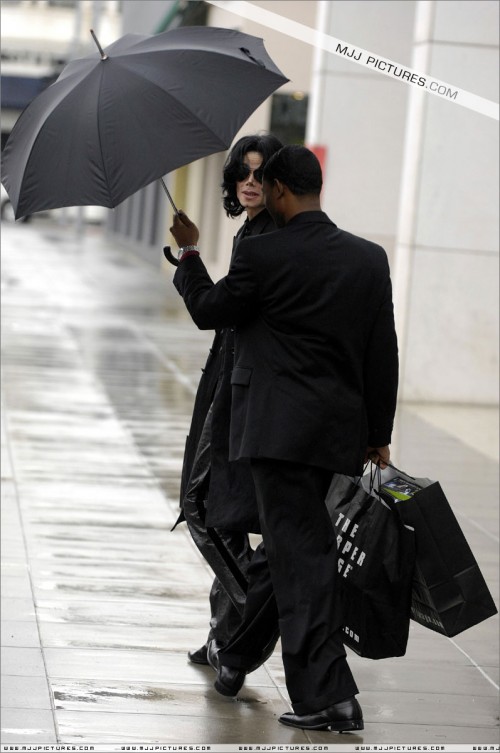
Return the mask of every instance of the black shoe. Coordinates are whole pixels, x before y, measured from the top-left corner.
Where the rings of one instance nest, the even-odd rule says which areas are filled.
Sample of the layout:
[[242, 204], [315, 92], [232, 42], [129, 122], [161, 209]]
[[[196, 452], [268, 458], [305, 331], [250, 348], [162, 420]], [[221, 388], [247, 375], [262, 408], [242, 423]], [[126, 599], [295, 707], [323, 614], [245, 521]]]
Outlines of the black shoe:
[[283, 724], [289, 726], [303, 729], [322, 730], [327, 730], [340, 732], [344, 732], [364, 729], [363, 719], [361, 707], [356, 699], [352, 697], [337, 703], [323, 710], [309, 714], [301, 715], [296, 715], [292, 713], [285, 713], [278, 720]]
[[200, 648], [194, 651], [188, 652], [189, 661], [196, 664], [207, 665], [209, 664], [207, 657], [207, 645], [205, 644]]
[[208, 662], [216, 672], [217, 676], [214, 685], [215, 689], [222, 695], [232, 697], [236, 696], [243, 685], [247, 671], [234, 668], [224, 665], [219, 665], [218, 656], [218, 648], [215, 640], [211, 640], [208, 644], [207, 651], [207, 656]]

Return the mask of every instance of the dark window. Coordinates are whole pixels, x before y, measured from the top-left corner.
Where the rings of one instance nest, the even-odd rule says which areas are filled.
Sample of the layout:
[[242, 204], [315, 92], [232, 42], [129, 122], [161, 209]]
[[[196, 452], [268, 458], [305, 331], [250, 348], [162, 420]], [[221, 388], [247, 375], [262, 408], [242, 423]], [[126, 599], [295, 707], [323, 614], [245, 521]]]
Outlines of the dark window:
[[207, 25], [208, 11], [208, 5], [202, 0], [189, 0], [191, 1], [186, 3], [181, 13], [181, 17], [180, 26], [203, 26]]
[[48, 4], [49, 6], [53, 6], [66, 7], [71, 8], [76, 6], [78, 0], [49, 0]]
[[39, 94], [52, 83], [56, 80], [57, 76], [49, 77], [15, 76], [1, 75], [1, 104], [2, 108], [17, 109], [22, 110]]
[[270, 131], [285, 144], [296, 144], [303, 145], [305, 140], [306, 131], [308, 100], [308, 96], [302, 92], [285, 93], [274, 94], [272, 98]]

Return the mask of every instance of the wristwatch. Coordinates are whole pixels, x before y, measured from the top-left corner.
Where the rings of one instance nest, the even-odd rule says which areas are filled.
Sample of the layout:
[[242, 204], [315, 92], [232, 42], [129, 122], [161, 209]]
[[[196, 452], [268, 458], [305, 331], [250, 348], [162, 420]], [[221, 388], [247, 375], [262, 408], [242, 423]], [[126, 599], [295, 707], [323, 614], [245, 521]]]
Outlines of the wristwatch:
[[200, 249], [197, 245], [189, 245], [181, 247], [180, 247], [178, 251], [177, 257], [180, 261], [181, 256], [186, 252], [191, 251], [195, 251], [199, 253]]

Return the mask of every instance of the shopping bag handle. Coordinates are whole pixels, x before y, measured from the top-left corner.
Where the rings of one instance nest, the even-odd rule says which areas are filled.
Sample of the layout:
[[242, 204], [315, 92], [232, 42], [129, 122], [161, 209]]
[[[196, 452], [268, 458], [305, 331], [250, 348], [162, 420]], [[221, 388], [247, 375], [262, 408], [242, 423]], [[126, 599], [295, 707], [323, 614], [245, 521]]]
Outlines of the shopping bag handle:
[[370, 495], [375, 487], [377, 480], [378, 482], [378, 487], [380, 487], [381, 479], [381, 469], [374, 463], [370, 459], [364, 465], [362, 474], [358, 476], [352, 477], [354, 484], [358, 487], [362, 487], [362, 479], [366, 474], [367, 469], [370, 464], [370, 472], [369, 470], [370, 480], [368, 490]]
[[[399, 509], [397, 507], [395, 500], [387, 499], [382, 499], [379, 492], [382, 484], [382, 480], [381, 476], [382, 470], [376, 463], [369, 461], [365, 464], [363, 471], [363, 476], [365, 475], [368, 465], [372, 464], [369, 472], [370, 476], [369, 488], [365, 490], [371, 497], [378, 499], [380, 503], [384, 505], [395, 514], [401, 525], [403, 525]], [[361, 479], [359, 476], [355, 482], [358, 487], [362, 488]], [[352, 521], [356, 520], [357, 515], [355, 515]], [[399, 470], [394, 466], [390, 466], [397, 470]], [[358, 513], [361, 514], [361, 509]]]

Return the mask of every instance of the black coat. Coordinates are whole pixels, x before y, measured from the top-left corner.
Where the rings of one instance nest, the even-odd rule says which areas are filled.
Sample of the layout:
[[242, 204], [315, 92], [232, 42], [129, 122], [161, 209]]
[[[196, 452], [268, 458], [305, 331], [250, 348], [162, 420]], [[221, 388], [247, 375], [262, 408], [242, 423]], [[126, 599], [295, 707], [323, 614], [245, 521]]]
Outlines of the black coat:
[[232, 377], [230, 459], [265, 457], [320, 466], [349, 475], [361, 473], [366, 445], [382, 446], [390, 443], [396, 404], [398, 377], [398, 360], [389, 269], [385, 250], [373, 243], [341, 230], [321, 211], [297, 214], [284, 228], [273, 233], [242, 240], [237, 247], [228, 275], [214, 286], [200, 257], [192, 256], [179, 265], [173, 280], [196, 324], [203, 329], [237, 325], [235, 361]]
[[[210, 468], [208, 494], [206, 500], [205, 524], [209, 527], [250, 532], [260, 532], [254, 488], [248, 460], [244, 459], [229, 462], [229, 435], [231, 404], [231, 378], [234, 362], [234, 328], [227, 327], [217, 331], [200, 380], [195, 400], [191, 425], [187, 439], [182, 473], [180, 501], [182, 507], [204, 423], [211, 404], [213, 408], [210, 439]], [[241, 239], [275, 230], [275, 225], [268, 212], [264, 209], [251, 221], [247, 220], [235, 237], [233, 243], [233, 255]]]

